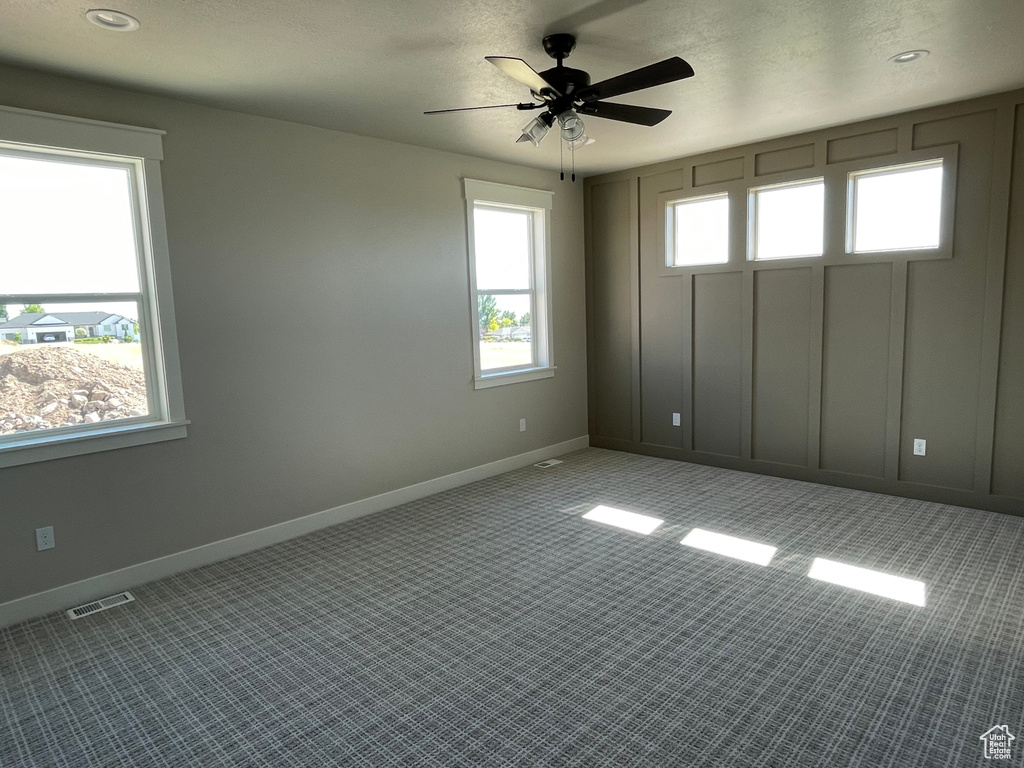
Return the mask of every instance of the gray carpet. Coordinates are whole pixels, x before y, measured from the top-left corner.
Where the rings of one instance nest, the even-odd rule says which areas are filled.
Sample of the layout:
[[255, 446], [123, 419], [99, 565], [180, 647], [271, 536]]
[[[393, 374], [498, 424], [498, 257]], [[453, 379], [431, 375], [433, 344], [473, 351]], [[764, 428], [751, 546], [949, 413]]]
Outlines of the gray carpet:
[[[1024, 519], [588, 448], [550, 469], [527, 468], [133, 590], [137, 602], [71, 623], [62, 613], [0, 631], [0, 765], [7, 766], [780, 766], [929, 766], [1022, 765], [1024, 757]], [[926, 582], [927, 606], [920, 607], [807, 578], [817, 556]], [[679, 545], [693, 526], [778, 546], [772, 565], [762, 567]], [[666, 523], [649, 537], [582, 519], [598, 503], [659, 517]], [[985, 761], [979, 735], [1002, 723], [1017, 737], [1011, 761]]]

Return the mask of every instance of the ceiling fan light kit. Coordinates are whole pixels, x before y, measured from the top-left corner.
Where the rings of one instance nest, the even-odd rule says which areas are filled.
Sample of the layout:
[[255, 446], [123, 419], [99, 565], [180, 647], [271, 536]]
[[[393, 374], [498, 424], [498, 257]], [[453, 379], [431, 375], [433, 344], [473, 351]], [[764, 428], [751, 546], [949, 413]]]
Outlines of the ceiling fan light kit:
[[542, 113], [524, 128], [517, 142], [529, 142], [537, 147], [557, 120], [560, 137], [572, 151], [594, 142], [587, 135], [581, 114], [646, 126], [655, 126], [670, 115], [672, 111], [603, 101], [609, 98], [692, 77], [694, 72], [691, 66], [681, 58], [675, 57], [593, 84], [587, 72], [564, 66], [563, 62], [575, 48], [576, 40], [572, 34], [551, 34], [542, 39], [542, 44], [546, 53], [557, 61], [556, 66], [539, 73], [522, 59], [489, 55], [486, 60], [530, 89], [535, 102], [429, 111], [424, 114], [435, 114], [497, 108], [515, 108], [519, 110], [544, 109]]
[[573, 110], [567, 110], [556, 117], [561, 125], [560, 133], [562, 138], [568, 143], [574, 142], [581, 138], [585, 132], [585, 126], [583, 121]]
[[546, 135], [554, 121], [554, 117], [547, 113], [544, 113], [531, 121], [528, 125], [523, 128], [521, 136], [517, 139], [517, 143], [529, 141], [535, 146], [539, 146], [541, 141]]

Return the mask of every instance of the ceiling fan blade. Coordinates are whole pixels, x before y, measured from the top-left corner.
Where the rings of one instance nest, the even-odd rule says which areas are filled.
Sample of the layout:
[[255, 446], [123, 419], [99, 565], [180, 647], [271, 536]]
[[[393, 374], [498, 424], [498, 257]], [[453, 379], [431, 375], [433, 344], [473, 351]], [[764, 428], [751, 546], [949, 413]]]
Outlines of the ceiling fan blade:
[[531, 67], [522, 59], [509, 57], [489, 56], [484, 58], [500, 69], [506, 74], [527, 86], [536, 94], [540, 95], [545, 91], [549, 91], [557, 95], [562, 95], [546, 81]]
[[586, 102], [577, 108], [578, 113], [624, 122], [647, 126], [654, 126], [661, 122], [671, 114], [671, 110], [635, 106], [624, 104], [598, 101], [594, 102]]
[[544, 104], [520, 103], [516, 104], [493, 105], [464, 108], [447, 109], [428, 111], [424, 112], [425, 115], [479, 110], [503, 108], [515, 108], [519, 110], [526, 110], [540, 108]]
[[686, 61], [677, 56], [582, 88], [573, 95], [585, 101], [595, 101], [637, 91], [691, 77], [694, 75], [694, 70]]

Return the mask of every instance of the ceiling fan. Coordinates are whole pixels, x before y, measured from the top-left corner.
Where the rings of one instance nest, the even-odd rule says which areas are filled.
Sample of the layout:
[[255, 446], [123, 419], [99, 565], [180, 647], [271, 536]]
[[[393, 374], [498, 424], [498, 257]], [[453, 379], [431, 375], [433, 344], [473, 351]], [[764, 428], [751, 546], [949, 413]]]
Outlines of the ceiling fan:
[[542, 113], [524, 128], [518, 142], [528, 141], [537, 146], [555, 122], [559, 123], [561, 136], [572, 151], [593, 141], [586, 136], [581, 114], [646, 126], [657, 125], [670, 115], [672, 111], [604, 101], [610, 98], [691, 77], [695, 72], [685, 60], [675, 57], [593, 84], [587, 72], [563, 66], [563, 61], [575, 49], [576, 39], [572, 34], [553, 34], [544, 37], [542, 43], [547, 54], [558, 61], [555, 67], [539, 73], [520, 58], [489, 56], [484, 58], [508, 75], [530, 88], [532, 96], [538, 103], [531, 102], [428, 111], [423, 114], [437, 114], [485, 109], [508, 108], [523, 110], [545, 109]]

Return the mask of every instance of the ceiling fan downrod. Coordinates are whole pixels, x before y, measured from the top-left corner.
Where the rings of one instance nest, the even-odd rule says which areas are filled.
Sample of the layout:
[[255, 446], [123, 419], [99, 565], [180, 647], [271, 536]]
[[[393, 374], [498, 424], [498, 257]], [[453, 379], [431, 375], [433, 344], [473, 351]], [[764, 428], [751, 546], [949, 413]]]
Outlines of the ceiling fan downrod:
[[573, 35], [564, 33], [558, 33], [544, 37], [542, 42], [545, 52], [552, 58], [556, 59], [558, 67], [562, 67], [562, 61], [570, 56], [576, 45], [576, 40]]

